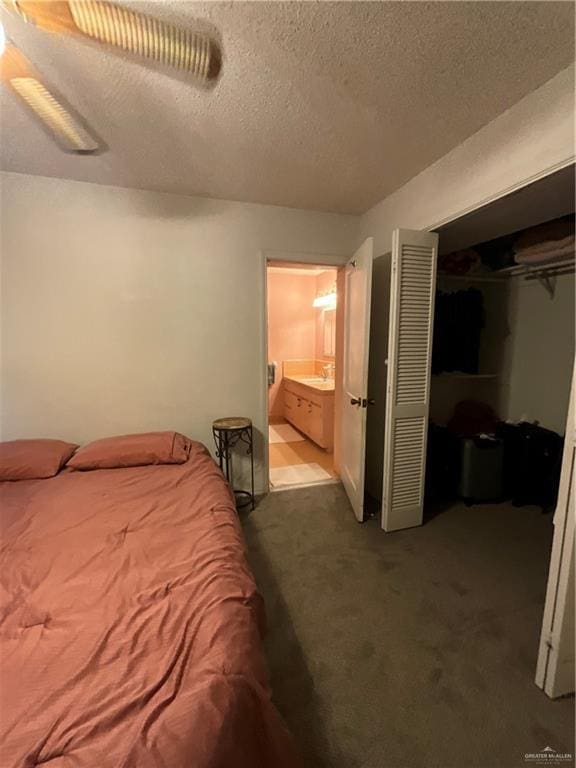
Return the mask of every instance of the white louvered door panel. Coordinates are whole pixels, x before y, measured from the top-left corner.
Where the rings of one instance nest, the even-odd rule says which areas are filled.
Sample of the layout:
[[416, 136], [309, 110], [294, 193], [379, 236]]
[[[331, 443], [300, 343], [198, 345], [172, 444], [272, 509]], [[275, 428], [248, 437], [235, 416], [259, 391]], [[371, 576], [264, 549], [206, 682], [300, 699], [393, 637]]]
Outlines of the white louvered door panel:
[[422, 524], [429, 401], [431, 360], [438, 235], [431, 233], [396, 229], [393, 236], [386, 419], [385, 430], [382, 526], [387, 532]]
[[561, 474], [557, 504], [554, 516], [554, 532], [536, 675], [536, 684], [552, 698], [573, 693], [575, 688], [575, 614], [574, 557], [576, 518], [576, 363], [573, 374], [566, 430]]

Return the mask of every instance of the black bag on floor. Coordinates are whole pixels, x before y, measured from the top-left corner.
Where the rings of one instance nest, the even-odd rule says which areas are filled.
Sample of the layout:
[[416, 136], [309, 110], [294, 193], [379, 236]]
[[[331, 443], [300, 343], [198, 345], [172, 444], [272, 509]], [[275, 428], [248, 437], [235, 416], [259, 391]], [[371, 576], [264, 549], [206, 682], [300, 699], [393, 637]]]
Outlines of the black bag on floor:
[[516, 425], [502, 423], [498, 425], [497, 436], [504, 442], [504, 485], [506, 497], [511, 499], [514, 506], [538, 505], [547, 510], [555, 506], [558, 492], [563, 446], [563, 438], [557, 433], [534, 424], [523, 422]]

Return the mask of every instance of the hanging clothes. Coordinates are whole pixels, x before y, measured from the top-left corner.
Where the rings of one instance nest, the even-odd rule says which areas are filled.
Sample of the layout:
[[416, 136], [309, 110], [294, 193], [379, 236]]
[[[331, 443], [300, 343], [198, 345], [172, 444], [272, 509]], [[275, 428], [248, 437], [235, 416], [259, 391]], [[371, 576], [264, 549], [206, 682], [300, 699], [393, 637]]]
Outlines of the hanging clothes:
[[432, 363], [432, 373], [457, 372], [475, 374], [479, 373], [479, 359], [481, 331], [484, 325], [483, 293], [473, 287], [468, 289], [451, 292], [437, 291], [436, 295]]

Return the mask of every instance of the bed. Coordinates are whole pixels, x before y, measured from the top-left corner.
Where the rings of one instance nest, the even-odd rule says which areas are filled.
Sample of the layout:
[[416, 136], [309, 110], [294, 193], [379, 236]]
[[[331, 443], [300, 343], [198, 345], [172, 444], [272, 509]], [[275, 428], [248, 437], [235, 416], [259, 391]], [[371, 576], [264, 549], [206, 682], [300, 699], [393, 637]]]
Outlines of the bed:
[[153, 465], [82, 472], [65, 469], [50, 479], [0, 482], [2, 537], [0, 553], [0, 645], [1, 671], [0, 762], [4, 768], [26, 768], [40, 764], [58, 768], [148, 768], [292, 768], [299, 763], [289, 734], [272, 703], [261, 647], [264, 619], [263, 604], [245, 560], [243, 540], [232, 497], [222, 475], [202, 445], [191, 442], [188, 460], [181, 464]]

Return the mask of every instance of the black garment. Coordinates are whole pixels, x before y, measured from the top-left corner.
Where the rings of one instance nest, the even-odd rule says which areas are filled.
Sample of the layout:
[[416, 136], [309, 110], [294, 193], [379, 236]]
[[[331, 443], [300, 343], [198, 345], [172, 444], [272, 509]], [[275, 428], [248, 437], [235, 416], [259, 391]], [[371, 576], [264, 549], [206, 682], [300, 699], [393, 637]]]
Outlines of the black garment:
[[428, 435], [426, 467], [425, 494], [426, 500], [432, 502], [450, 501], [456, 498], [460, 469], [460, 453], [459, 440], [446, 427], [442, 427], [430, 422]]
[[435, 374], [454, 371], [475, 374], [479, 372], [480, 336], [484, 321], [483, 294], [475, 288], [470, 289], [447, 293], [438, 290], [436, 294], [432, 364], [432, 372]]
[[511, 499], [515, 507], [531, 504], [542, 506], [544, 510], [553, 509], [556, 503], [559, 486], [564, 439], [555, 432], [533, 424], [523, 422], [519, 424], [501, 423], [497, 429], [497, 435], [504, 441], [504, 480], [506, 497]]

